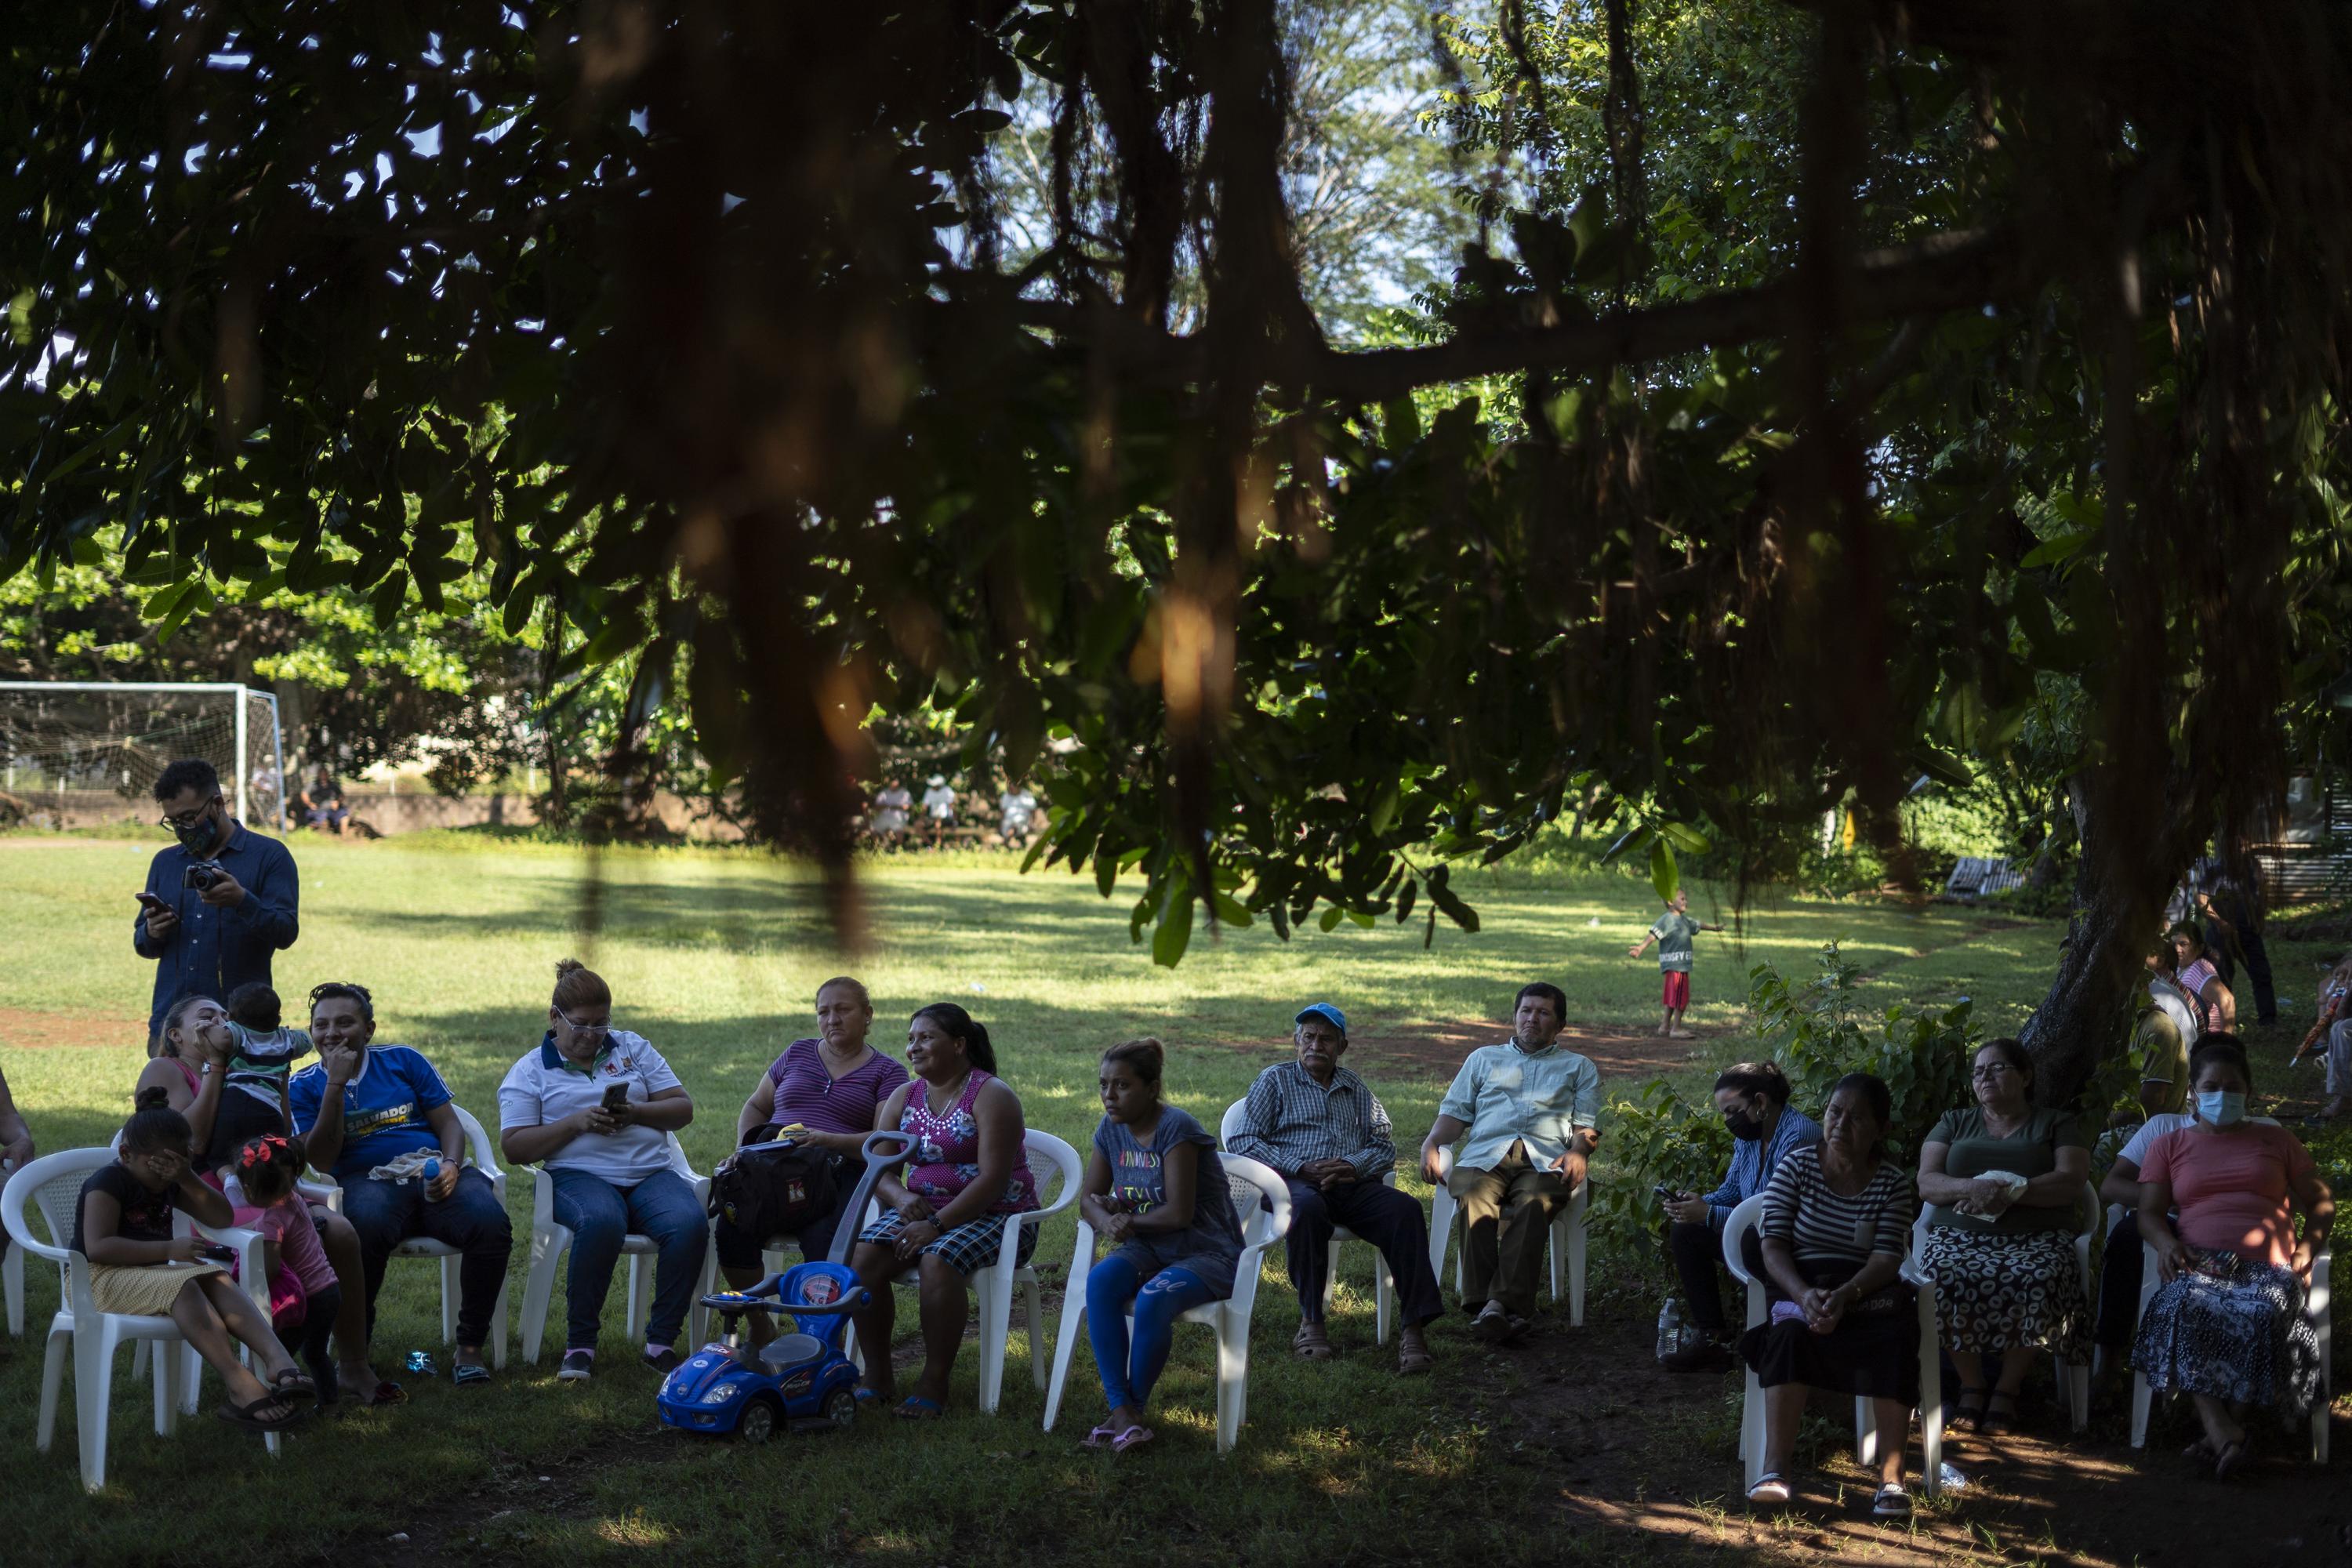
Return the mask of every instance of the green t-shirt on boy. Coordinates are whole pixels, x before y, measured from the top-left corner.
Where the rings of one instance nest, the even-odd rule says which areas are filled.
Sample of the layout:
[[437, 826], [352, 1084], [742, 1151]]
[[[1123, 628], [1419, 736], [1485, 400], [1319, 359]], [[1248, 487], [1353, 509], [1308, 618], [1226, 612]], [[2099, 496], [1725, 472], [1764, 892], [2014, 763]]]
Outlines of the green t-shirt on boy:
[[1690, 972], [1693, 966], [1695, 936], [1702, 931], [1702, 924], [1686, 912], [1669, 910], [1649, 931], [1658, 943], [1659, 966], [1662, 972]]

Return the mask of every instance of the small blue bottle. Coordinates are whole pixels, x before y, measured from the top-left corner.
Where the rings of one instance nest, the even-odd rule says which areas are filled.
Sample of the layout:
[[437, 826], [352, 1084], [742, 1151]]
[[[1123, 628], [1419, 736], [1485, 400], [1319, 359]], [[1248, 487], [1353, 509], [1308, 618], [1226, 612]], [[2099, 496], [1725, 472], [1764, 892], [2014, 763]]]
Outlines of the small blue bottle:
[[441, 1172], [441, 1163], [437, 1158], [429, 1158], [425, 1163], [419, 1174], [420, 1191], [425, 1192], [429, 1197], [429, 1188], [437, 1179]]

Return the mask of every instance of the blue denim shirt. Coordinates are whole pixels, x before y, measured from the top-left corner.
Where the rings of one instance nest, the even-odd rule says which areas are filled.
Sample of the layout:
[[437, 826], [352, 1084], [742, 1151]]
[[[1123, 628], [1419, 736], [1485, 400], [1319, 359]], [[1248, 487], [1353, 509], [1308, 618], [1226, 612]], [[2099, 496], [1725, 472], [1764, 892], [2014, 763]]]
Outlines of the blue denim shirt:
[[1724, 1228], [1738, 1204], [1763, 1191], [1784, 1157], [1796, 1149], [1820, 1143], [1823, 1134], [1818, 1122], [1785, 1105], [1769, 1138], [1737, 1142], [1727, 1179], [1719, 1188], [1703, 1196], [1710, 1210], [1710, 1224], [1718, 1231]]
[[149, 941], [143, 904], [134, 917], [134, 951], [157, 963], [149, 1025], [151, 1037], [173, 1002], [189, 994], [205, 994], [225, 1003], [229, 992], [248, 982], [270, 983], [272, 953], [293, 944], [298, 935], [299, 870], [286, 846], [236, 824], [227, 847], [213, 857], [246, 890], [246, 900], [232, 909], [205, 904], [198, 890], [183, 886], [184, 869], [198, 860], [176, 842], [157, 853], [152, 863], [145, 888], [178, 913], [178, 928], [160, 943]]

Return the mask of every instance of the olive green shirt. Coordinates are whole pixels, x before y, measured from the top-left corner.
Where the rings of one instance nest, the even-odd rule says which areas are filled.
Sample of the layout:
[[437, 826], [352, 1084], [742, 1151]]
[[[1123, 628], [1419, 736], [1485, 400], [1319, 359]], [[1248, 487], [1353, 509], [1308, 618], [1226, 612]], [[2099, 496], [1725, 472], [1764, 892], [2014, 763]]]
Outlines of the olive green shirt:
[[[2052, 1108], [2035, 1107], [2015, 1133], [1999, 1138], [1987, 1131], [1982, 1109], [1975, 1106], [1946, 1113], [1924, 1142], [1947, 1145], [1944, 1173], [1967, 1180], [2000, 1170], [2033, 1179], [2055, 1171], [2057, 1151], [2068, 1147], [2088, 1150], [2092, 1141], [2071, 1115]], [[1961, 1215], [1945, 1204], [1930, 1208], [1929, 1226], [2007, 1235], [2049, 1230], [2074, 1230], [2079, 1224], [2078, 1205], [2032, 1208], [2014, 1204], [1994, 1221]]]

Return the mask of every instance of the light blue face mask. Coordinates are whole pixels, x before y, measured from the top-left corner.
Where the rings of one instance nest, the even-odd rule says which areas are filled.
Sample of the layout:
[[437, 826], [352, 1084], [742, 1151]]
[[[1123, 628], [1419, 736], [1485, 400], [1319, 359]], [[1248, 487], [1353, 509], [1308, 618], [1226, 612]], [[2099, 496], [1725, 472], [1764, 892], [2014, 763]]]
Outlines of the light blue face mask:
[[2225, 1127], [2236, 1124], [2245, 1119], [2248, 1096], [2242, 1091], [2200, 1091], [2196, 1097], [2199, 1119], [2215, 1126]]

